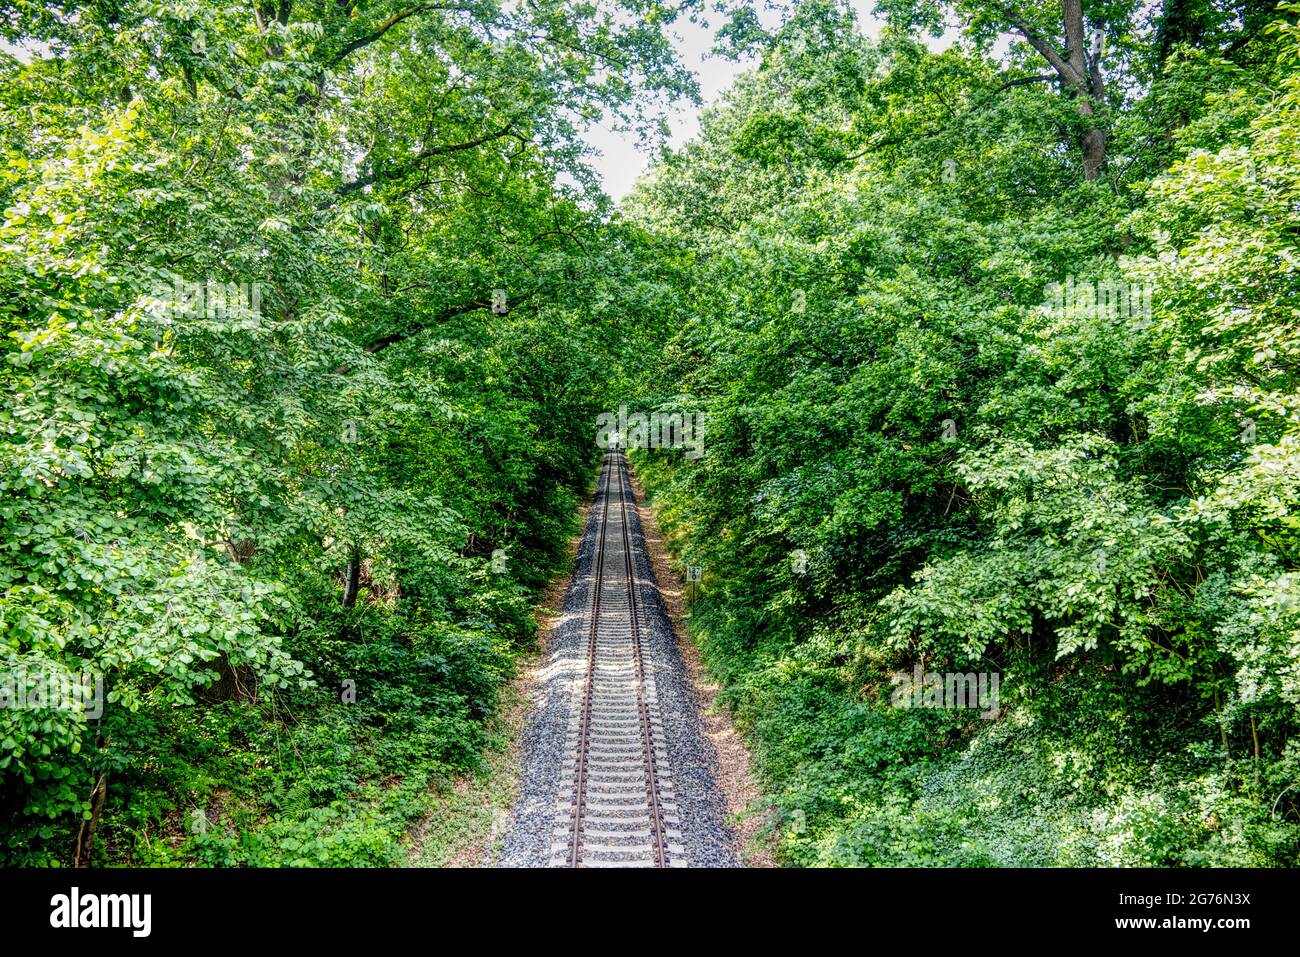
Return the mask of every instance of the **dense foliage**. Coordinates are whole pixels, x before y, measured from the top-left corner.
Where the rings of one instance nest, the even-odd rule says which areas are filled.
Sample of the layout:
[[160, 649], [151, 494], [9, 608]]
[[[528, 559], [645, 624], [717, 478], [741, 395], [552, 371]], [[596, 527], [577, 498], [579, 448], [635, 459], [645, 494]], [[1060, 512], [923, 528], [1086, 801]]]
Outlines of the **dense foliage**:
[[[651, 382], [673, 381], [708, 416], [707, 453], [700, 461], [646, 452], [639, 463], [682, 558], [704, 570], [691, 627], [756, 745], [785, 860], [798, 864], [1293, 865], [1300, 863], [1300, 353], [1300, 215], [1300, 31], [1295, 7], [1245, 3], [880, 3], [891, 24], [877, 43], [858, 33], [846, 5], [807, 0], [770, 34], [741, 9], [725, 36], [761, 61], [705, 119], [700, 138], [661, 162], [632, 198], [633, 217], [672, 246], [683, 315]], [[1002, 711], [990, 721], [973, 709], [894, 707], [892, 675], [924, 671], [999, 674]], [[913, 32], [945, 21], [960, 24], [964, 41], [935, 54]]]
[[[555, 570], [594, 460], [593, 422], [621, 404], [707, 415], [700, 455], [648, 448], [635, 457], [683, 562], [703, 569], [690, 626], [754, 746], [783, 859], [794, 864], [1300, 864], [1300, 248], [1300, 8], [1258, 0], [878, 2], [886, 31], [868, 40], [843, 0], [795, 2], [772, 31], [742, 2], [719, 34], [723, 54], [756, 58], [689, 145], [664, 155], [618, 213], [594, 186], [579, 129], [600, 117], [655, 136], [646, 104], [695, 94], [665, 32], [694, 2], [306, 0], [259, 4], [50, 0], [11, 6], [0, 19], [0, 386], [0, 860], [23, 864], [386, 864], [401, 861], [410, 825], [438, 805], [435, 784], [478, 767], [503, 682], [532, 636], [534, 594]], [[998, 707], [898, 707], [899, 674], [996, 675]], [[102, 710], [58, 706], [48, 689], [102, 681]], [[937, 53], [922, 38], [949, 25], [961, 40]]]
[[76, 706], [0, 708], [0, 859], [20, 864], [133, 863], [382, 864], [399, 859], [402, 833], [431, 803], [430, 781], [473, 768], [503, 679], [532, 634], [531, 595], [554, 569], [594, 456], [589, 427], [619, 356], [654, 331], [661, 286], [634, 233], [614, 223], [584, 164], [578, 126], [600, 115], [638, 125], [645, 97], [694, 95], [662, 32], [678, 11], [655, 0], [426, 3], [308, 0], [260, 4], [54, 0], [6, 8], [0, 27], [12, 53], [0, 53], [0, 291], [0, 646], [9, 698], [73, 675], [103, 682], [102, 718]]

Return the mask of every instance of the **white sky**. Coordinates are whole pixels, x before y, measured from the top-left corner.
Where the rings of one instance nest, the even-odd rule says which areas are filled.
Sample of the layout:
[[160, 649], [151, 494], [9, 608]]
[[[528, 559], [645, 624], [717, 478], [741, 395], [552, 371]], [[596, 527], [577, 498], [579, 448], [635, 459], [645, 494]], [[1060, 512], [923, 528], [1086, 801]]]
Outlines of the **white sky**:
[[[601, 180], [605, 192], [616, 200], [620, 200], [649, 165], [651, 158], [634, 134], [616, 132], [601, 123], [588, 129], [584, 139], [602, 154], [589, 161]], [[710, 30], [685, 21], [675, 27], [675, 44], [684, 64], [697, 74], [705, 107], [711, 105], [728, 89], [739, 74], [754, 66], [753, 62], [737, 62], [709, 56], [721, 18], [715, 15]], [[681, 107], [664, 113], [671, 130], [670, 144], [680, 147], [698, 132], [698, 111], [691, 107]], [[869, 36], [876, 38], [884, 24], [870, 13], [875, 0], [851, 0], [860, 28]], [[770, 29], [780, 24], [780, 13], [764, 10], [762, 4], [756, 4], [762, 25]]]

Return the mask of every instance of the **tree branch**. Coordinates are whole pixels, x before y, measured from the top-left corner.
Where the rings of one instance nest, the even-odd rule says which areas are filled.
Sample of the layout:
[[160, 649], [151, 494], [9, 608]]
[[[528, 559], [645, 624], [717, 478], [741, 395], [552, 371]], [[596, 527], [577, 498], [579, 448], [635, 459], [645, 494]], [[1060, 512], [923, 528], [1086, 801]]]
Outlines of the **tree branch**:
[[330, 67], [336, 66], [353, 53], [362, 48], [380, 39], [391, 29], [407, 19], [418, 14], [434, 8], [439, 5], [431, 3], [420, 3], [392, 14], [372, 31], [348, 42], [328, 62]]
[[975, 103], [952, 116], [952, 122], [924, 133], [914, 134], [901, 134], [883, 139], [871, 144], [865, 149], [845, 157], [846, 160], [853, 160], [874, 151], [893, 145], [902, 139], [929, 139], [947, 132], [954, 125], [974, 113], [986, 107], [994, 97], [1008, 89], [1043, 82], [1059, 81], [1060, 77], [1053, 73], [1016, 78], [1006, 81], [984, 95]]
[[421, 2], [398, 11], [388, 17], [372, 30], [347, 42], [328, 62], [327, 66], [332, 67], [336, 66], [353, 53], [379, 40], [395, 27], [408, 19], [422, 13], [438, 10], [442, 11], [467, 10], [471, 8], [458, 2]]
[[[369, 354], [375, 354], [407, 340], [432, 327], [441, 324], [459, 316], [491, 307], [491, 301], [475, 299], [446, 308], [431, 320], [408, 328], [373, 339], [363, 346], [363, 351]], [[332, 370], [332, 375], [343, 376], [353, 371], [351, 365], [343, 364]], [[510, 308], [531, 298], [533, 293], [526, 293], [514, 299], [514, 304]]]
[[394, 170], [375, 171], [339, 187], [337, 191], [338, 195], [348, 195], [376, 182], [400, 178], [418, 167], [420, 163], [435, 156], [450, 154], [475, 148], [486, 143], [510, 135], [516, 122], [512, 119], [503, 127], [471, 140], [453, 144], [443, 144], [424, 148], [415, 157], [410, 164]]
[[1061, 78], [1074, 86], [1083, 81], [1083, 75], [1074, 68], [1056, 48], [1052, 43], [1043, 37], [1019, 15], [1016, 11], [1006, 4], [996, 3], [995, 7], [1012, 26], [1018, 32], [1044, 57]]

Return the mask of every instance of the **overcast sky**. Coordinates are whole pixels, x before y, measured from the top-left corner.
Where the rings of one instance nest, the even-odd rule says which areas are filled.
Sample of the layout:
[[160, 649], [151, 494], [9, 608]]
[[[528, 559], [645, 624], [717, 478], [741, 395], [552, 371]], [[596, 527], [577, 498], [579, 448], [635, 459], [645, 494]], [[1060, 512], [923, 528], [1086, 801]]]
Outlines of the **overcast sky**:
[[[602, 154], [591, 161], [607, 193], [616, 200], [621, 199], [647, 167], [651, 159], [634, 134], [616, 133], [604, 125], [596, 125], [587, 132], [586, 140]], [[675, 44], [684, 63], [697, 74], [705, 106], [710, 105], [731, 85], [737, 75], [753, 66], [753, 62], [736, 62], [708, 56], [714, 42], [713, 35], [722, 20], [714, 14], [715, 21], [708, 30], [691, 22], [677, 25]], [[675, 146], [682, 145], [698, 132], [698, 111], [693, 107], [683, 107], [665, 113], [672, 133], [670, 142]], [[877, 37], [883, 24], [870, 13], [875, 0], [850, 0], [859, 20], [859, 25], [868, 36]], [[772, 28], [779, 24], [779, 14], [759, 7], [759, 15], [765, 27]]]

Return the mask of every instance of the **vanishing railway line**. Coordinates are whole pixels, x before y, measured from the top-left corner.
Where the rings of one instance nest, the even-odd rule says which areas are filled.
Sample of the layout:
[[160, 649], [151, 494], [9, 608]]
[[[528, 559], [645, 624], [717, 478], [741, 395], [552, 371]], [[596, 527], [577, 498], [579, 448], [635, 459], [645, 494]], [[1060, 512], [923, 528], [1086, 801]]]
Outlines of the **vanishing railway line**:
[[598, 498], [599, 516], [586, 627], [585, 670], [571, 710], [550, 850], [551, 866], [592, 867], [658, 867], [687, 865], [648, 642], [641, 641], [644, 622], [629, 513], [634, 508], [623, 451], [611, 451], [605, 455]]

